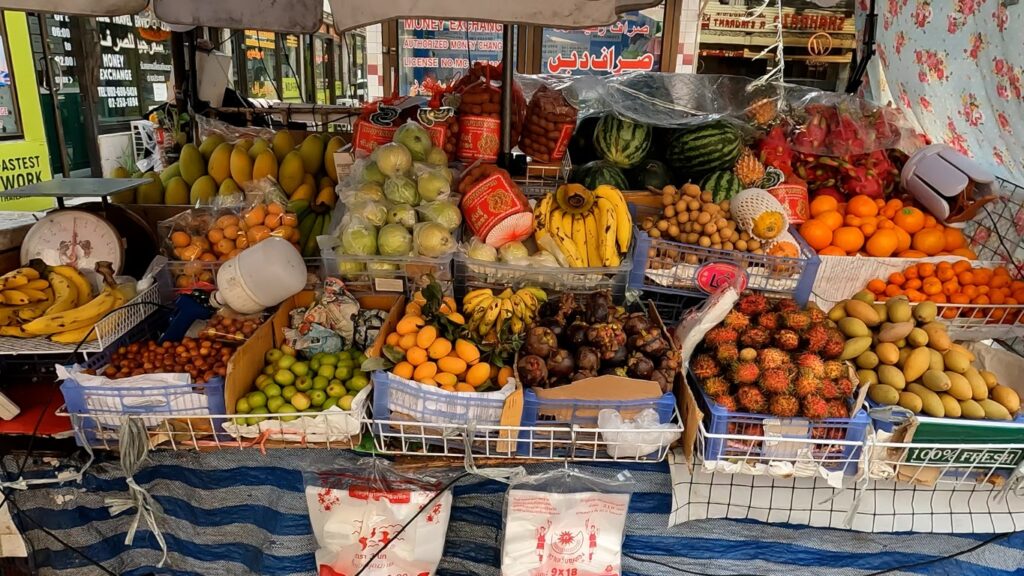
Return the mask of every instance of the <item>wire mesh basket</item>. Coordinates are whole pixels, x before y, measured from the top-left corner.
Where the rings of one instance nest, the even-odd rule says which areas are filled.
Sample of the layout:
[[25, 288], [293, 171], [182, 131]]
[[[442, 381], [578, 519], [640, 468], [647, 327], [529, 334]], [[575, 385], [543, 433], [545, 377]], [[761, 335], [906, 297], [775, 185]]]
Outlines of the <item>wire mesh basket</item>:
[[550, 192], [554, 192], [558, 186], [567, 182], [572, 170], [572, 163], [567, 151], [559, 164], [550, 164], [530, 163], [525, 176], [512, 178], [527, 198], [539, 197]]
[[340, 255], [335, 253], [333, 249], [324, 249], [323, 254], [322, 276], [342, 278], [349, 291], [356, 293], [401, 293], [408, 295], [425, 285], [432, 279], [440, 284], [445, 294], [451, 295], [453, 290], [452, 255], [450, 254], [436, 258], [420, 257], [395, 257]]

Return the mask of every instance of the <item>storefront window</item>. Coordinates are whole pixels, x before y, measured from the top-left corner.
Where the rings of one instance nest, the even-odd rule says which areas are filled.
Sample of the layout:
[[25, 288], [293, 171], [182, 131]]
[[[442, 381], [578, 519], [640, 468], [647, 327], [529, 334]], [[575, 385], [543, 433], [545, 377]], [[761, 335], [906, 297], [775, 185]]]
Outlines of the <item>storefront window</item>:
[[327, 40], [322, 37], [313, 37], [313, 53], [315, 88], [315, 102], [321, 104], [326, 104], [330, 102], [330, 86], [328, 54], [326, 47]]
[[[46, 14], [45, 23], [55, 77], [55, 83], [62, 93], [79, 92], [79, 83], [75, 60], [72, 54], [70, 17], [58, 14]], [[36, 68], [43, 80], [43, 86], [49, 81], [45, 78], [45, 70], [41, 59], [43, 52], [38, 18], [28, 17], [28, 23], [34, 51], [38, 55], [36, 59]]]
[[255, 98], [280, 99], [276, 81], [276, 34], [271, 32], [252, 30], [245, 30], [245, 53], [246, 75], [249, 85], [248, 96]]
[[400, 82], [398, 89], [402, 95], [432, 94], [434, 90], [447, 88], [475, 62], [500, 63], [502, 55], [502, 24], [496, 23], [449, 20], [417, 19], [399, 20], [398, 26]]
[[629, 72], [659, 70], [661, 65], [663, 24], [665, 17], [665, 2], [658, 6], [645, 10], [625, 12], [617, 22], [611, 25], [578, 30], [567, 30], [544, 28], [541, 57], [543, 71], [552, 74], [595, 75], [616, 74]]
[[6, 28], [2, 20], [2, 12], [0, 12], [0, 60], [0, 138], [6, 138], [20, 135], [21, 131], [18, 113], [17, 95], [14, 82], [10, 59], [10, 53]]
[[339, 104], [355, 105], [365, 102], [368, 98], [367, 75], [367, 48], [366, 35], [364, 30], [346, 32], [344, 36], [345, 44], [345, 59], [343, 60], [346, 74], [338, 75], [338, 79], [345, 78], [345, 88], [343, 91], [340, 86], [336, 93], [339, 99]]
[[172, 68], [169, 42], [170, 32], [164, 25], [147, 14], [96, 19], [100, 39], [99, 102], [99, 117], [102, 124], [117, 124], [141, 118], [148, 110], [167, 101], [169, 97], [169, 84]]
[[303, 102], [303, 87], [302, 70], [303, 64], [301, 42], [299, 35], [283, 35], [284, 50], [281, 70], [282, 80], [281, 85], [282, 101]]

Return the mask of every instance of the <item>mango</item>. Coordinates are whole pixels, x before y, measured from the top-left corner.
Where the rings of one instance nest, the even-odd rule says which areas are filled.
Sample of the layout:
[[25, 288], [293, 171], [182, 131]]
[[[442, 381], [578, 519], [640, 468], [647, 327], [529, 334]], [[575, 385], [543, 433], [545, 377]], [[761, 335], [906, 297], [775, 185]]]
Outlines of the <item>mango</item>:
[[874, 370], [862, 369], [857, 371], [856, 373], [860, 386], [876, 384], [879, 383], [879, 378], [877, 374]]
[[839, 360], [849, 360], [855, 358], [865, 352], [871, 345], [872, 341], [871, 337], [865, 336], [863, 337], [857, 337], [848, 339], [845, 343], [843, 353], [840, 355]]
[[916, 414], [921, 412], [923, 405], [921, 397], [911, 392], [901, 391], [899, 396], [899, 400], [898, 404], [902, 407], [915, 413]]
[[290, 195], [302, 184], [305, 176], [301, 156], [296, 152], [290, 152], [284, 158], [279, 167], [279, 182], [283, 190]]
[[900, 347], [900, 357], [897, 364], [901, 369], [905, 365], [906, 361], [914, 349], [909, 347]]
[[931, 390], [938, 392], [943, 392], [950, 389], [951, 383], [949, 378], [945, 373], [931, 370], [927, 370], [923, 375], [921, 379], [922, 383]]
[[168, 205], [189, 205], [190, 189], [186, 182], [179, 175], [171, 179], [167, 184], [164, 195], [164, 203]]
[[202, 141], [198, 148], [198, 150], [204, 158], [208, 160], [219, 146], [225, 142], [224, 138], [219, 134], [214, 133], [209, 135], [204, 139]]
[[971, 389], [971, 398], [975, 400], [981, 400], [989, 397], [989, 391], [985, 381], [980, 374], [977, 369], [972, 366], [963, 375], [967, 381]]
[[871, 304], [858, 299], [846, 300], [845, 309], [847, 316], [857, 318], [864, 322], [869, 327], [877, 326], [881, 321], [877, 312]]
[[986, 370], [980, 370], [979, 373], [985, 381], [986, 385], [990, 390], [998, 384], [997, 378], [995, 374], [990, 371]]
[[965, 377], [953, 371], [946, 371], [942, 373], [949, 379], [949, 387], [943, 391], [947, 391], [952, 395], [959, 400], [971, 399], [974, 396], [969, 383]]
[[976, 359], [975, 354], [965, 347], [955, 342], [950, 344], [950, 350], [954, 350], [968, 358], [969, 362], [973, 363]]
[[223, 143], [216, 148], [210, 156], [207, 168], [207, 172], [214, 180], [219, 185], [231, 176], [230, 169], [231, 156], [234, 148], [231, 144]]
[[838, 329], [848, 338], [871, 336], [871, 332], [866, 324], [860, 319], [852, 317], [847, 317], [838, 321]]
[[940, 324], [932, 322], [923, 326], [923, 329], [928, 336], [928, 345], [933, 348], [941, 352], [945, 352], [950, 349], [952, 342], [947, 332], [945, 327]]
[[925, 301], [917, 304], [913, 310], [913, 317], [920, 323], [929, 323], [934, 321], [937, 314], [937, 307], [935, 303], [930, 301]]
[[888, 385], [898, 390], [902, 390], [906, 387], [906, 382], [902, 371], [894, 366], [883, 365], [878, 367], [878, 379], [880, 383]]
[[943, 358], [941, 353], [933, 349], [929, 348], [928, 349], [930, 356], [930, 361], [929, 368], [935, 370], [941, 371], [945, 371], [945, 366]]
[[879, 358], [874, 352], [867, 350], [858, 356], [856, 360], [856, 364], [859, 368], [871, 370], [879, 365]]
[[179, 162], [175, 162], [170, 165], [166, 167], [161, 171], [160, 176], [161, 180], [166, 188], [170, 180], [175, 177], [181, 175]]
[[887, 308], [885, 303], [876, 303], [872, 305], [878, 315], [880, 322], [885, 323], [888, 319], [888, 315]]
[[875, 299], [875, 295], [871, 292], [867, 290], [863, 290], [853, 295], [852, 300], [860, 301], [870, 305], [874, 303]]
[[944, 416], [945, 410], [943, 403], [935, 392], [917, 383], [912, 383], [907, 385], [907, 391], [915, 394], [921, 398], [922, 404], [922, 411], [929, 416], [940, 418]]
[[218, 189], [217, 196], [230, 196], [242, 193], [236, 182], [233, 179], [229, 178], [223, 181]]
[[333, 136], [327, 143], [324, 153], [323, 165], [328, 176], [335, 185], [338, 181], [338, 176], [334, 156], [337, 151], [344, 147], [344, 140], [338, 136]]
[[207, 164], [204, 158], [197, 148], [192, 144], [186, 144], [182, 149], [179, 156], [179, 163], [181, 176], [190, 187], [202, 176], [206, 174], [206, 168]]
[[192, 186], [189, 201], [191, 205], [204, 205], [211, 204], [213, 199], [216, 195], [217, 191], [217, 186], [215, 181], [210, 175], [204, 175], [196, 180]]
[[253, 145], [253, 140], [249, 138], [244, 138], [239, 140], [235, 144], [235, 146], [247, 152]]
[[973, 400], [964, 400], [959, 402], [961, 407], [961, 415], [963, 418], [974, 419], [981, 419], [985, 418], [985, 412], [978, 402], [972, 399]]
[[938, 395], [941, 402], [942, 402], [944, 410], [944, 417], [951, 418], [960, 418], [962, 410], [959, 401], [952, 396], [946, 393], [943, 393]]
[[252, 179], [255, 181], [266, 177], [270, 177], [276, 180], [278, 177], [278, 165], [277, 158], [271, 150], [267, 149], [256, 156], [252, 172]]
[[252, 160], [249, 156], [246, 149], [237, 146], [231, 151], [230, 162], [230, 170], [232, 179], [239, 185], [244, 185], [252, 180], [253, 168], [253, 164]]
[[884, 405], [894, 405], [898, 403], [900, 398], [900, 392], [889, 386], [882, 384], [875, 384], [870, 387], [868, 391], [868, 396], [876, 403]]
[[929, 341], [928, 335], [923, 329], [915, 327], [909, 333], [906, 338], [909, 345], [916, 347], [926, 346]]
[[906, 322], [912, 320], [912, 310], [908, 301], [903, 298], [892, 298], [886, 302], [888, 322], [897, 323]]
[[306, 173], [303, 178], [303, 185], [306, 185], [316, 190], [316, 183], [315, 179], [312, 174]]
[[163, 184], [158, 175], [153, 172], [147, 172], [142, 176], [150, 181], [136, 188], [136, 201], [140, 204], [160, 204], [164, 203], [164, 189]]
[[1008, 421], [1013, 418], [1007, 408], [1003, 404], [991, 399], [986, 399], [984, 400], [977, 401], [984, 411], [986, 419]]
[[883, 323], [878, 333], [878, 339], [883, 342], [896, 342], [907, 337], [911, 333], [914, 328], [913, 322], [904, 322], [899, 324], [889, 323]]
[[998, 385], [991, 390], [991, 399], [1005, 407], [1010, 414], [1016, 414], [1020, 409], [1021, 401], [1017, 392], [1011, 388], [1003, 385]]
[[930, 356], [926, 348], [914, 348], [904, 363], [903, 368], [904, 377], [907, 382], [913, 382], [922, 377], [929, 368], [930, 362]]
[[950, 350], [944, 353], [943, 357], [946, 368], [959, 374], [965, 373], [970, 366], [970, 363], [967, 357], [953, 350]]
[[293, 138], [288, 130], [281, 130], [276, 132], [272, 140], [272, 148], [279, 162], [282, 162], [286, 155], [295, 149], [295, 144]]
[[[136, 189], [132, 188], [112, 195], [109, 198], [111, 202], [118, 204], [135, 204], [135, 199]], [[131, 174], [124, 167], [119, 165], [113, 169], [109, 177], [113, 178], [124, 179], [130, 178]]]
[[[271, 150], [270, 144], [262, 137], [257, 137], [253, 142], [253, 144], [248, 151], [249, 156], [255, 161], [258, 156], [264, 151]], [[275, 163], [276, 161], [276, 155], [275, 157]]]
[[834, 322], [838, 322], [842, 319], [847, 317], [845, 310], [845, 301], [840, 301], [833, 306], [830, 310], [827, 315], [828, 319]]
[[895, 344], [888, 342], [881, 342], [875, 346], [875, 353], [881, 363], [889, 365], [895, 365], [899, 359], [899, 349]]
[[324, 143], [321, 137], [317, 134], [310, 134], [300, 145], [298, 150], [303, 159], [304, 170], [310, 174], [317, 174], [320, 170], [323, 164], [324, 156]]

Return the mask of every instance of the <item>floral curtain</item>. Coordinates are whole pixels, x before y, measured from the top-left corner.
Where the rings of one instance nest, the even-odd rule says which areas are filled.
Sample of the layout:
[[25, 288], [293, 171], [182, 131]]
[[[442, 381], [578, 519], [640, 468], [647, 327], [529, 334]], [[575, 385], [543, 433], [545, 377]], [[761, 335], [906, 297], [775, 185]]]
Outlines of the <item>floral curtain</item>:
[[[1005, 0], [877, 0], [877, 65], [869, 68], [868, 93], [873, 99], [896, 102], [904, 111], [933, 141], [943, 142], [968, 155], [1000, 176], [1024, 185], [1024, 86], [1024, 3], [1006, 7]], [[862, 22], [869, 0], [857, 0], [858, 20]]]

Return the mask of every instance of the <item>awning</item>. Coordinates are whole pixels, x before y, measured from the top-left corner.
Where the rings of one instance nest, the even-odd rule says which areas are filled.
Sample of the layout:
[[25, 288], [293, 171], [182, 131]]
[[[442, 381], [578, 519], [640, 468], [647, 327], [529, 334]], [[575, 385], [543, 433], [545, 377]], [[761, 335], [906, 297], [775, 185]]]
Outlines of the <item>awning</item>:
[[[533, 24], [575, 28], [607, 24], [616, 20], [619, 13], [656, 6], [661, 0], [333, 0], [329, 0], [336, 28], [342, 31], [399, 17], [479, 20], [510, 23]], [[312, 33], [319, 29], [323, 14], [323, 0], [153, 0], [154, 14], [168, 24], [238, 29], [245, 28], [294, 33]], [[89, 16], [109, 16], [138, 13], [146, 7], [147, 0], [0, 0], [0, 9], [7, 9]]]

